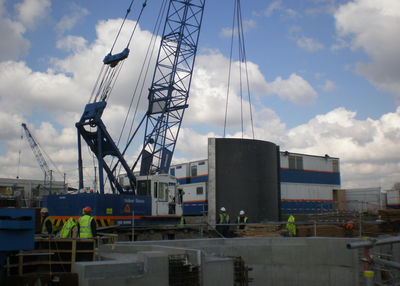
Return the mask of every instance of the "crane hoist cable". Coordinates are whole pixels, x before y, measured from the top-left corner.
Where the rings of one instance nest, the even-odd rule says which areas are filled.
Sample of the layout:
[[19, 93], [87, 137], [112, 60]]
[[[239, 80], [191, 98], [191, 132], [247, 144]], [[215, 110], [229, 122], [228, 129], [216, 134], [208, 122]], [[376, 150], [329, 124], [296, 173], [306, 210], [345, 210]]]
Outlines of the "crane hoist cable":
[[[154, 51], [157, 43], [156, 39], [161, 29], [163, 16], [166, 11], [167, 4], [167, 0], [164, 0], [161, 6], [153, 29], [152, 36], [149, 42], [149, 44], [146, 50], [146, 54], [142, 64], [137, 83], [134, 89], [128, 109], [121, 130], [117, 143], [117, 146], [119, 146], [120, 141], [124, 132], [133, 104], [135, 97], [136, 99], [138, 89], [140, 84], [141, 84], [139, 95], [137, 99], [135, 109], [131, 120], [129, 132], [127, 138], [126, 144], [122, 155], [124, 155], [137, 132], [137, 128], [133, 135], [132, 134], [135, 121], [138, 110], [142, 97], [151, 62], [153, 55], [155, 55]], [[118, 161], [112, 169], [114, 173], [117, 167], [119, 162]], [[140, 123], [139, 121], [138, 129], [144, 121], [144, 116]], [[121, 168], [120, 165], [118, 172], [118, 174]], [[146, 66], [146, 70], [144, 70]]]
[[[251, 120], [252, 136], [253, 140], [255, 139], [254, 128], [253, 120], [252, 107], [251, 99], [250, 86], [249, 79], [247, 62], [245, 44], [244, 35], [243, 22], [242, 18], [242, 14], [240, 12], [240, 23], [243, 42], [242, 40], [242, 50], [243, 60], [245, 65], [246, 81], [247, 90], [248, 96], [249, 106], [250, 122]], [[240, 7], [239, 8], [239, 12], [241, 10]], [[239, 6], [240, 6], [240, 0], [239, 1]]]
[[[228, 85], [227, 90], [225, 111], [224, 126], [224, 133], [223, 137], [225, 138], [226, 134], [226, 130], [228, 109], [228, 102], [230, 90], [231, 79], [231, 75], [233, 56], [233, 44], [235, 33], [235, 29], [237, 29], [237, 33], [239, 46], [238, 45], [239, 61], [239, 87], [240, 99], [241, 119], [241, 123], [242, 139], [244, 136], [244, 130], [243, 107], [243, 96], [242, 73], [242, 64], [243, 62], [245, 71], [248, 96], [250, 111], [250, 116], [252, 132], [253, 139], [255, 138], [254, 133], [253, 119], [252, 112], [248, 71], [247, 61], [246, 56], [243, 23], [241, 11], [240, 0], [235, 0], [233, 18], [231, 39], [230, 54], [230, 58], [228, 76]], [[234, 26], [237, 25], [237, 27]]]
[[114, 40], [114, 42], [111, 48], [110, 53], [111, 54], [113, 50], [122, 29], [128, 16], [131, 11], [132, 6], [134, 2], [134, 0], [132, 0], [128, 8], [122, 23], [121, 24], [120, 28]]
[[133, 36], [136, 30], [139, 23], [145, 7], [147, 6], [147, 0], [143, 1], [142, 7], [139, 14], [131, 33], [128, 41], [124, 50], [121, 52], [113, 55], [112, 52], [119, 37], [122, 29], [131, 10], [132, 5], [135, 0], [132, 0], [127, 11], [114, 41], [112, 45], [109, 53], [104, 57], [103, 62], [104, 65], [102, 67], [93, 89], [90, 97], [89, 102], [107, 101], [111, 94], [113, 88], [118, 77], [122, 64], [129, 54], [129, 47]]

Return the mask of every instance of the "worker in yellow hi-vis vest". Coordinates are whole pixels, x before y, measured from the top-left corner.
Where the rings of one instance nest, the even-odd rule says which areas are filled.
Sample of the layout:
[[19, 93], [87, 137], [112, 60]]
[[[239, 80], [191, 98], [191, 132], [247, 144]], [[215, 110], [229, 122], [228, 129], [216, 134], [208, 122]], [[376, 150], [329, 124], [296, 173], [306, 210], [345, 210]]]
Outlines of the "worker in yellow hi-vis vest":
[[288, 219], [286, 226], [287, 229], [289, 233], [290, 238], [291, 237], [296, 236], [296, 230], [295, 219], [293, 215], [291, 214]]
[[56, 232], [56, 228], [54, 223], [50, 216], [47, 208], [42, 208], [40, 212], [41, 216], [41, 221], [42, 229], [41, 231], [43, 235], [50, 235], [55, 233]]
[[60, 232], [60, 238], [69, 238], [73, 237], [73, 231], [74, 231], [76, 227], [76, 223], [74, 219], [73, 218], [69, 218], [63, 226]]
[[96, 237], [97, 233], [96, 228], [96, 223], [92, 216], [91, 215], [91, 211], [92, 211], [90, 206], [88, 206], [84, 208], [84, 215], [78, 219], [78, 233], [80, 238], [92, 238]]

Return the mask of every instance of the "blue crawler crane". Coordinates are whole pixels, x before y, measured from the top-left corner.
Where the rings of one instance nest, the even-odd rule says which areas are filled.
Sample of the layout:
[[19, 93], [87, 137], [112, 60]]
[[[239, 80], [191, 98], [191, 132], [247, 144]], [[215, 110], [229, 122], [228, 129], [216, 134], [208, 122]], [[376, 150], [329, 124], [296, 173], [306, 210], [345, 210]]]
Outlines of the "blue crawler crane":
[[[121, 151], [107, 130], [102, 118], [110, 94], [123, 63], [129, 54], [129, 43], [121, 53], [112, 55], [113, 47], [103, 60], [104, 65], [90, 100], [86, 106], [80, 120], [76, 124], [78, 139], [79, 190], [84, 188], [83, 179], [82, 138], [96, 157], [98, 165], [99, 193], [55, 196], [48, 196], [46, 202], [51, 216], [64, 220], [69, 216], [79, 216], [84, 205], [91, 205], [95, 217], [103, 224], [130, 222], [134, 211], [135, 218], [148, 222], [155, 219], [172, 218], [177, 219], [182, 213], [181, 195], [176, 188], [176, 179], [168, 174], [183, 117], [187, 104], [203, 15], [205, 0], [163, 0], [166, 17], [151, 85], [149, 89], [147, 110], [135, 131], [128, 138], [126, 147]], [[138, 137], [139, 129], [144, 127], [144, 136], [141, 151], [133, 165], [129, 165], [124, 156], [129, 145]], [[121, 184], [116, 174], [118, 167], [127, 174], [128, 182]], [[104, 194], [104, 172], [106, 173], [112, 194]], [[140, 160], [140, 173], [136, 176], [133, 171], [136, 167]], [[137, 23], [146, 5], [147, 0], [143, 4]]]

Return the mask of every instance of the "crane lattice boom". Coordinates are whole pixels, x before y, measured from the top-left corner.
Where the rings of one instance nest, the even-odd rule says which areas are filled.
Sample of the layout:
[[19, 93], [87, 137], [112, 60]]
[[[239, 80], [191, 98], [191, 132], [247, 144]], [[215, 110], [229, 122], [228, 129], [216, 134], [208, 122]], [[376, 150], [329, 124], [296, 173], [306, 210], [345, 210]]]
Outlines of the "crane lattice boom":
[[37, 142], [29, 130], [26, 124], [22, 123], [21, 125], [23, 128], [25, 132], [26, 136], [25, 136], [33, 152], [35, 157], [39, 164], [44, 174], [44, 178], [45, 182], [49, 181], [50, 175], [50, 170], [48, 165], [43, 155]]

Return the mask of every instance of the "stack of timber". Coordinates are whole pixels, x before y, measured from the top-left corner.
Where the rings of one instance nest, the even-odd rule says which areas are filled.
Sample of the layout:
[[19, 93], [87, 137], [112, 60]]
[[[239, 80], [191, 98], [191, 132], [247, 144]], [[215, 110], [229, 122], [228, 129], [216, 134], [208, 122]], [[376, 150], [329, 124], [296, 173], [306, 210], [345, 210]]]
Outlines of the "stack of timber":
[[377, 211], [380, 219], [384, 221], [391, 222], [396, 221], [400, 221], [400, 210], [396, 209], [382, 209]]
[[297, 236], [304, 237], [314, 236], [315, 233], [317, 235], [315, 236], [324, 237], [340, 237], [357, 235], [357, 230], [353, 230], [350, 235], [350, 232], [347, 236], [343, 228], [343, 227], [336, 225], [319, 225], [315, 227], [312, 225], [308, 226], [298, 226], [296, 230], [297, 234]]
[[271, 224], [266, 225], [248, 224], [247, 224], [244, 229], [239, 229], [236, 231], [236, 235], [242, 237], [276, 237], [280, 236], [280, 228], [281, 228], [279, 224], [275, 225], [269, 225]]
[[10, 256], [5, 266], [6, 270], [7, 276], [17, 276], [21, 277], [25, 275], [36, 275], [49, 273], [70, 272], [74, 272], [74, 263], [77, 261], [95, 261], [95, 240], [89, 239], [61, 239], [39, 238], [35, 238], [35, 250], [22, 251]]

